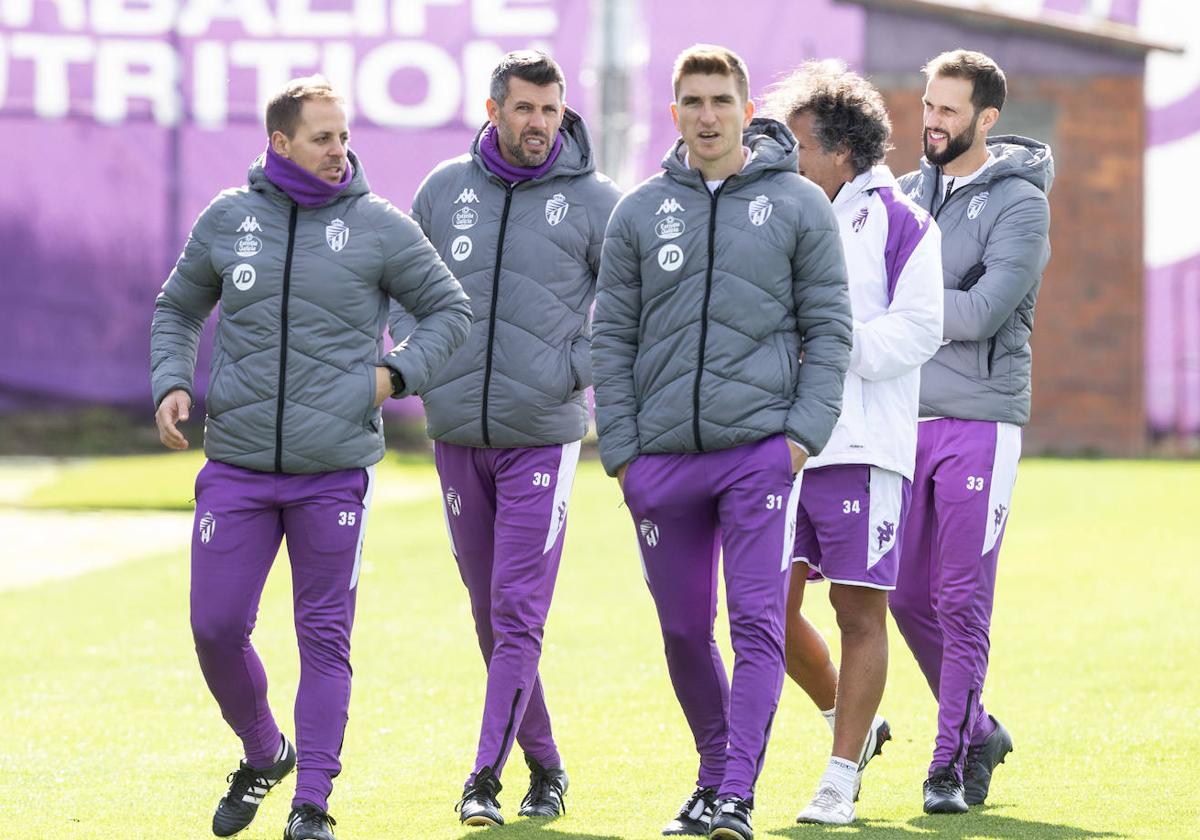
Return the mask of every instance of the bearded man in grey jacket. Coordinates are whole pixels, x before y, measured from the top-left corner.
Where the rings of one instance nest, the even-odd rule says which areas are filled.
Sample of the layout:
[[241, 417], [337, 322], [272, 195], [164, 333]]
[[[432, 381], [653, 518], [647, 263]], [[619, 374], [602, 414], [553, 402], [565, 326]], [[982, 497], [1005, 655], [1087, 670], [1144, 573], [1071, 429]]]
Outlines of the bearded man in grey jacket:
[[1008, 731], [984, 710], [981, 698], [990, 649], [989, 632], [999, 552], [1015, 482], [1023, 425], [1029, 420], [1033, 313], [1043, 273], [1050, 255], [1048, 194], [1055, 173], [1050, 147], [1019, 136], [987, 136], [999, 118], [1006, 96], [1006, 78], [997, 63], [982, 53], [958, 50], [937, 56], [924, 67], [928, 82], [924, 97], [924, 156], [919, 170], [900, 178], [901, 189], [935, 217], [942, 233], [944, 293], [943, 347], [922, 367], [916, 461], [898, 584], [889, 606], [938, 702], [938, 733], [924, 793], [924, 809], [931, 813], [961, 813], [986, 800], [993, 770], [1013, 748]]
[[[298, 779], [284, 840], [334, 840], [327, 800], [338, 772], [351, 688], [350, 641], [374, 465], [385, 453], [380, 408], [385, 398], [420, 392], [468, 333], [470, 310], [462, 288], [414, 222], [368, 188], [361, 162], [348, 147], [349, 133], [343, 101], [324, 78], [294, 79], [267, 104], [268, 149], [250, 166], [248, 186], [224, 191], [202, 212], [155, 305], [151, 336], [152, 382], [160, 440], [171, 450], [189, 446], [177, 424], [189, 418], [199, 336], [212, 309], [220, 303], [206, 404], [205, 463], [196, 480], [196, 513], [191, 556], [191, 625], [201, 669], [226, 721], [241, 740], [246, 753], [213, 817], [215, 835], [231, 836], [250, 824], [264, 796], [298, 764]], [[265, 579], [285, 535], [291, 567], [301, 674], [295, 706], [296, 746], [280, 732], [267, 701], [266, 672], [250, 640]], [[406, 343], [384, 356], [382, 338], [390, 299], [400, 300], [417, 321]]]
[[[824, 192], [798, 174], [796, 140], [780, 122], [754, 118], [745, 64], [734, 52], [700, 44], [683, 52], [675, 62], [673, 116], [681, 137], [662, 161], [665, 169], [627, 194], [613, 213], [606, 235], [597, 295], [593, 347], [600, 454], [606, 471], [617, 477], [634, 520], [644, 573], [658, 612], [670, 676], [701, 760], [695, 789], [663, 834], [749, 840], [755, 787], [762, 766], [784, 675], [784, 604], [794, 541], [799, 472], [807, 456], [826, 445], [839, 415], [852, 334], [846, 267], [836, 220]], [[735, 663], [731, 685], [713, 636], [718, 558], [722, 554]]]
[[[417, 191], [412, 214], [455, 271], [472, 300], [475, 318], [467, 341], [435, 375], [422, 395], [443, 493], [451, 549], [470, 598], [478, 641], [487, 669], [487, 687], [476, 755], [458, 807], [461, 821], [469, 825], [501, 825], [500, 777], [514, 742], [522, 746], [531, 784], [518, 812], [521, 816], [550, 817], [561, 814], [568, 780], [553, 734], [538, 666], [565, 535], [569, 498], [588, 415], [584, 392], [591, 384], [589, 320], [605, 226], [620, 192], [596, 170], [590, 138], [581, 116], [565, 106], [565, 79], [556, 61], [541, 51], [525, 50], [507, 54], [493, 70], [486, 122], [467, 153], [437, 166]], [[392, 336], [401, 341], [416, 325], [404, 306], [394, 305], [391, 320]]]

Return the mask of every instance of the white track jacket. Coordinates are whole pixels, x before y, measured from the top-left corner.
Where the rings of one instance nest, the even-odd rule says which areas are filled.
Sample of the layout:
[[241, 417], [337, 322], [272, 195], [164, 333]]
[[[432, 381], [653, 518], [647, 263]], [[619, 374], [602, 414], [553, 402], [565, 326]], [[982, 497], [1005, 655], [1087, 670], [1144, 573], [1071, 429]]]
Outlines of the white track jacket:
[[940, 232], [928, 213], [906, 197], [888, 167], [879, 165], [846, 183], [833, 201], [847, 263], [854, 328], [851, 361], [845, 380], [841, 414], [829, 441], [819, 456], [808, 459], [805, 469], [841, 464], [868, 464], [897, 472], [911, 480], [914, 468], [921, 365], [937, 351], [942, 342], [943, 316], [943, 287]]

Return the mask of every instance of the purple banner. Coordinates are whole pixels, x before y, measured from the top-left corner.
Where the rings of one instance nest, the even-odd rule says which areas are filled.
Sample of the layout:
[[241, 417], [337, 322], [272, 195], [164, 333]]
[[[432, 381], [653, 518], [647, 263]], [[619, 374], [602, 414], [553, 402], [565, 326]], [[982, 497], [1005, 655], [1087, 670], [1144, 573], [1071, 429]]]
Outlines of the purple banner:
[[[244, 184], [247, 167], [266, 145], [261, 103], [288, 78], [321, 71], [347, 96], [351, 114], [352, 143], [373, 189], [406, 210], [421, 179], [439, 161], [464, 152], [484, 119], [490, 71], [504, 51], [531, 46], [547, 47], [563, 65], [573, 106], [586, 113], [589, 95], [580, 83], [592, 5], [588, 0], [256, 0], [233, 4], [211, 0], [115, 2], [0, 3], [0, 113], [11, 165], [0, 195], [0, 336], [0, 410], [85, 402], [140, 406], [148, 404], [148, 333], [154, 298], [198, 213], [224, 188]], [[201, 390], [206, 380], [206, 356], [196, 378]]]

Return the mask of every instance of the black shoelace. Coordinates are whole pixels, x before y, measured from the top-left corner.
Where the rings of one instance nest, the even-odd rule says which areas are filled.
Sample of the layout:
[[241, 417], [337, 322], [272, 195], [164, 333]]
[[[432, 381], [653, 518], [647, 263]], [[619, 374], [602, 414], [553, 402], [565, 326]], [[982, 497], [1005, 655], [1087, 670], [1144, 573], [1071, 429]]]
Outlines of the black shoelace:
[[951, 773], [947, 771], [943, 771], [930, 777], [928, 781], [930, 789], [941, 794], [952, 795], [956, 793], [960, 785], [956, 777]]
[[323, 830], [328, 827], [335, 826], [337, 822], [332, 816], [309, 803], [302, 803], [297, 809], [300, 819], [297, 828], [306, 828], [311, 827]]
[[530, 789], [522, 802], [522, 807], [541, 803], [550, 798], [550, 794], [553, 794], [561, 811], [565, 815], [567, 811], [564, 798], [564, 791], [558, 779], [547, 774], [539, 774], [532, 776]]
[[[685, 802], [679, 811], [679, 816], [696, 819], [712, 806], [712, 797], [715, 792], [712, 788], [706, 788], [698, 787], [693, 793]], [[699, 811], [697, 816], [691, 816], [697, 804], [702, 802], [704, 807]]]
[[229, 774], [226, 779], [231, 785], [226, 797], [231, 802], [242, 803], [244, 797], [251, 786], [257, 784], [269, 790], [272, 785], [270, 781], [261, 776], [259, 771], [244, 765], [237, 770]]

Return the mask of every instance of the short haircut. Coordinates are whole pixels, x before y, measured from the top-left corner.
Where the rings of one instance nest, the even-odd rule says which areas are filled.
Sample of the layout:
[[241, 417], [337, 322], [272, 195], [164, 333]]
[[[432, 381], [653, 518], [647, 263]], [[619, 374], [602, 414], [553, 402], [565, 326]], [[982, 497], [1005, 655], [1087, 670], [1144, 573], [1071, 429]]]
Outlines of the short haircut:
[[869, 81], [850, 71], [843, 62], [836, 60], [806, 62], [769, 90], [764, 102], [765, 115], [786, 123], [806, 112], [813, 116], [813, 132], [825, 152], [833, 152], [840, 148], [848, 148], [855, 173], [860, 174], [883, 161], [890, 146], [891, 124], [881, 95]]
[[733, 51], [723, 47], [706, 44], [695, 44], [681, 52], [675, 61], [672, 79], [673, 91], [677, 99], [681, 80], [685, 76], [694, 74], [731, 76], [743, 101], [749, 101], [749, 90], [748, 73], [745, 62]]
[[542, 87], [556, 82], [560, 89], [560, 100], [565, 99], [565, 77], [561, 68], [553, 58], [541, 50], [528, 49], [510, 52], [504, 56], [492, 72], [489, 95], [496, 104], [502, 105], [507, 97], [509, 86], [509, 79], [514, 77]]
[[977, 113], [982, 108], [993, 107], [1001, 111], [1006, 98], [1006, 76], [996, 62], [983, 53], [960, 49], [945, 52], [931, 59], [921, 70], [928, 79], [937, 76], [964, 79], [973, 83], [971, 101]]
[[265, 125], [269, 138], [276, 131], [280, 131], [291, 140], [299, 124], [303, 103], [312, 100], [330, 101], [344, 106], [345, 100], [337, 93], [329, 82], [321, 74], [291, 80], [268, 102], [265, 114]]

